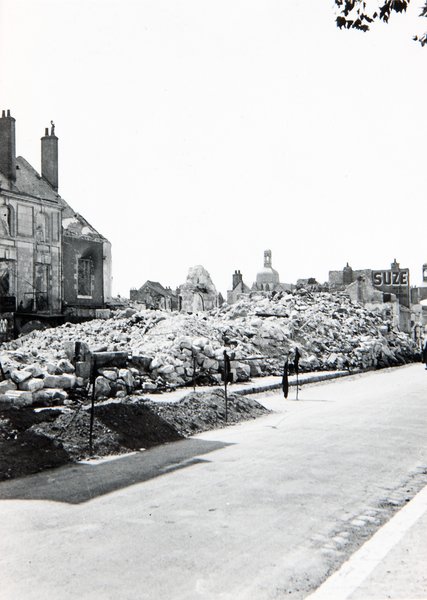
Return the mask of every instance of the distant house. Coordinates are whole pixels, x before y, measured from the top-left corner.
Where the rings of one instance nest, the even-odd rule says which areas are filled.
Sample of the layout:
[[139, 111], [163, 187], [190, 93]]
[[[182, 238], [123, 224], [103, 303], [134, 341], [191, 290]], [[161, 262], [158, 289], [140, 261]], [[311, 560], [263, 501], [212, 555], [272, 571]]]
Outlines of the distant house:
[[144, 304], [147, 308], [169, 310], [176, 310], [178, 307], [178, 297], [169, 287], [164, 287], [158, 282], [148, 280], [138, 289], [134, 289], [130, 290], [130, 300], [136, 302]]
[[111, 296], [111, 247], [109, 242], [72, 209], [58, 193], [58, 139], [52, 126], [41, 139], [41, 175], [23, 158], [15, 155], [15, 119], [3, 110], [0, 120], [0, 312], [2, 320], [7, 320], [7, 338], [32, 326], [54, 325], [68, 319], [83, 319], [97, 316], [97, 310], [104, 307]]
[[242, 296], [250, 293], [250, 288], [244, 283], [242, 274], [241, 274], [240, 270], [235, 270], [235, 271], [232, 277], [232, 289], [227, 291], [227, 303], [232, 304], [238, 301]]

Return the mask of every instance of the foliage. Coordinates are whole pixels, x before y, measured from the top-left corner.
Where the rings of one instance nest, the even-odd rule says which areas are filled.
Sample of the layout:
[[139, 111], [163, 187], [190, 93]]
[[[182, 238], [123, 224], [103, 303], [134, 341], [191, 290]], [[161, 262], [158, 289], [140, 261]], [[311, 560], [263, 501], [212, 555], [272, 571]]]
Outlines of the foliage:
[[[334, 0], [337, 11], [336, 23], [339, 28], [352, 29], [356, 29], [364, 32], [369, 31], [372, 23], [379, 21], [388, 22], [392, 13], [405, 13], [410, 3], [410, 0]], [[423, 47], [427, 42], [427, 32], [420, 36], [414, 36], [414, 40], [419, 42]], [[424, 0], [420, 15], [422, 17], [427, 17], [427, 0]]]

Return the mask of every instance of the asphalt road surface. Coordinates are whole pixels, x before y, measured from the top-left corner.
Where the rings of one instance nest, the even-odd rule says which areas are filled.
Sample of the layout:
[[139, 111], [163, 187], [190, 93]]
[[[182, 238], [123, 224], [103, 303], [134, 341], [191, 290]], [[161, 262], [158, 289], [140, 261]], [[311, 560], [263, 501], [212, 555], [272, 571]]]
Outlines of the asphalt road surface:
[[263, 600], [306, 597], [427, 483], [427, 372], [420, 363], [303, 387], [296, 402], [293, 388], [287, 401], [278, 393], [265, 394], [259, 399], [275, 413], [246, 423], [202, 434], [197, 437], [109, 461], [75, 465], [0, 484], [0, 596], [1, 600], [67, 599], [126, 600]]

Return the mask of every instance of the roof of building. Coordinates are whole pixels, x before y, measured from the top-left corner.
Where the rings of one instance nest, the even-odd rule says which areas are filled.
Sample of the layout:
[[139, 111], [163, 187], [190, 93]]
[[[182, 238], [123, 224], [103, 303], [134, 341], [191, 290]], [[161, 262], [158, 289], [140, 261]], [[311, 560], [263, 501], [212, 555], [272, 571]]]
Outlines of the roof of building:
[[8, 187], [10, 191], [37, 199], [51, 201], [58, 204], [62, 211], [62, 226], [65, 234], [76, 237], [85, 236], [100, 241], [107, 241], [83, 216], [75, 212], [72, 208], [36, 170], [22, 156], [16, 157], [16, 182], [8, 181]]
[[8, 187], [11, 191], [16, 193], [34, 197], [35, 198], [48, 200], [57, 202], [59, 197], [57, 193], [52, 187], [23, 157], [20, 156], [16, 158], [16, 181], [8, 181]]
[[168, 288], [165, 288], [158, 282], [148, 280], [139, 288], [138, 292], [142, 292], [149, 288], [154, 291], [160, 295], [167, 296], [174, 296], [174, 294], [172, 290]]
[[62, 207], [62, 226], [65, 235], [75, 236], [78, 237], [83, 236], [102, 241], [107, 241], [105, 237], [100, 234], [83, 216], [73, 210], [66, 201], [59, 197], [59, 201]]

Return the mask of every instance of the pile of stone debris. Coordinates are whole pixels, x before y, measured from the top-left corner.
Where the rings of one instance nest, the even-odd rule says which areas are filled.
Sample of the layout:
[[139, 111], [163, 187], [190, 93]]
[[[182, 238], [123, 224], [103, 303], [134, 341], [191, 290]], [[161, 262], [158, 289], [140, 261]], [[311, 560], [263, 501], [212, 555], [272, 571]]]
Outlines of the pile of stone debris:
[[70, 402], [69, 396], [88, 389], [88, 362], [76, 362], [75, 343], [79, 341], [87, 356], [95, 352], [120, 352], [127, 356], [126, 365], [102, 367], [96, 374], [95, 392], [96, 398], [125, 397], [131, 393], [159, 391], [194, 384], [221, 384], [225, 351], [231, 357], [231, 369], [234, 381], [246, 381], [250, 378], [281, 373], [284, 360], [288, 355], [291, 361], [296, 348], [301, 352], [300, 370], [307, 371], [381, 368], [417, 360], [417, 347], [409, 336], [395, 329], [379, 315], [351, 302], [345, 294], [313, 293], [301, 289], [293, 293], [280, 293], [270, 298], [260, 294], [244, 298], [232, 305], [225, 305], [208, 313], [188, 314], [126, 308], [107, 320], [97, 320], [73, 325], [68, 323], [57, 328], [34, 332], [2, 346], [0, 352], [3, 379], [0, 383], [0, 406], [47, 405]]

